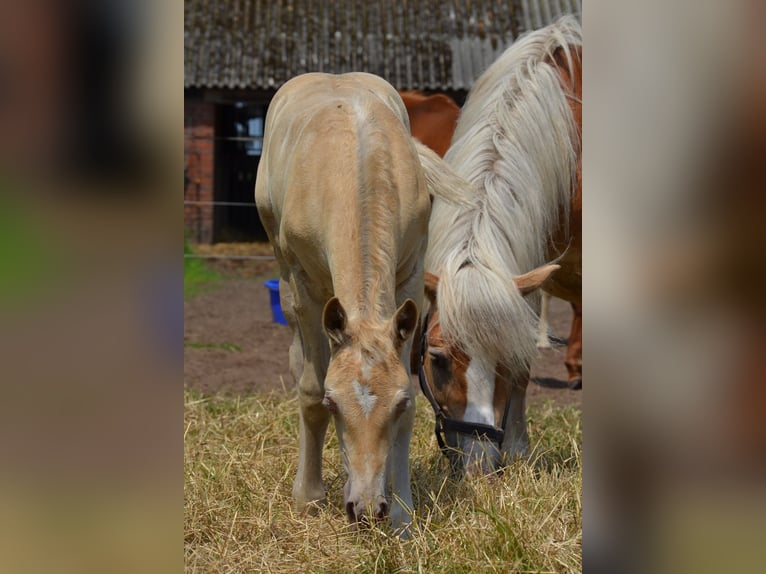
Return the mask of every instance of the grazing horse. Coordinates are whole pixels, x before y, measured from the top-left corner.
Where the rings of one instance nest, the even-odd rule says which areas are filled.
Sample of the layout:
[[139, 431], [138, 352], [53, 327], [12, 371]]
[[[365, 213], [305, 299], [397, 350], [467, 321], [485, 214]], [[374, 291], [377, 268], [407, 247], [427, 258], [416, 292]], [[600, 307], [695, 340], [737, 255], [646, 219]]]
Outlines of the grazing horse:
[[[449, 148], [460, 112], [459, 108], [452, 98], [444, 94], [425, 95], [418, 91], [399, 91], [408, 113], [412, 136], [443, 157]], [[572, 302], [573, 317], [565, 361], [570, 389], [579, 389], [582, 385], [582, 311], [581, 304]], [[550, 348], [548, 313], [549, 300], [551, 296], [548, 292], [543, 292], [538, 329], [537, 348]], [[413, 364], [418, 361], [418, 353], [413, 352]], [[419, 351], [417, 341], [412, 351]], [[416, 365], [413, 372], [417, 372]]]
[[417, 91], [399, 91], [400, 95], [408, 113], [412, 135], [422, 143], [443, 157], [450, 145], [459, 115], [460, 109], [452, 98], [444, 94], [425, 95]]
[[434, 157], [426, 157], [423, 163], [429, 186], [449, 186], [464, 202], [447, 202], [437, 193], [432, 208], [426, 264], [426, 292], [432, 305], [424, 322], [421, 385], [436, 412], [439, 442], [463, 452], [452, 460], [467, 472], [492, 472], [506, 455], [511, 458], [528, 452], [529, 440], [526, 427], [525, 398], [531, 361], [536, 357], [535, 340], [540, 287], [561, 298], [581, 303], [581, 178], [580, 157], [582, 33], [576, 18], [566, 16], [550, 26], [519, 38], [479, 79], [470, 92], [442, 167]]
[[[422, 295], [430, 201], [404, 107], [395, 90], [379, 77], [362, 73], [336, 75], [311, 73], [291, 79], [277, 92], [267, 112], [263, 155], [257, 176], [255, 192], [257, 207], [280, 266], [280, 294], [282, 307], [293, 334], [289, 355], [291, 372], [297, 384], [299, 400], [299, 462], [292, 494], [299, 510], [326, 498], [322, 480], [322, 448], [329, 419], [333, 415], [348, 478], [344, 490], [345, 511], [351, 524], [370, 523], [390, 515], [393, 527], [405, 529], [411, 519], [412, 503], [409, 466], [409, 444], [414, 418], [414, 389], [406, 368]], [[392, 481], [393, 499], [388, 495], [388, 478]]]

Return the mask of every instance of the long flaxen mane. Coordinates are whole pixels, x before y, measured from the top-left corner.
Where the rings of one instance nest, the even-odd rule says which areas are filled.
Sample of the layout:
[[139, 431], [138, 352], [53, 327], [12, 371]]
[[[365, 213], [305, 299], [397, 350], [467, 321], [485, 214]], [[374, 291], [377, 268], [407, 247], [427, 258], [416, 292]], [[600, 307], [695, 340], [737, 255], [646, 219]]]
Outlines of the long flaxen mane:
[[520, 38], [482, 75], [470, 92], [445, 159], [454, 171], [438, 175], [442, 180], [450, 178], [451, 196], [458, 188], [465, 197], [462, 203], [446, 201], [436, 192], [430, 222], [426, 269], [439, 276], [438, 301], [442, 333], [446, 338], [461, 345], [471, 356], [479, 356], [515, 368], [526, 368], [536, 354], [534, 337], [538, 299], [525, 300], [513, 283], [513, 278], [545, 263], [549, 239], [567, 218], [579, 154], [579, 133], [567, 98], [573, 97], [568, 86], [562, 86], [553, 53], [562, 48], [572, 73], [573, 58], [578, 58], [582, 44], [581, 28], [575, 17], [564, 17], [554, 24]]

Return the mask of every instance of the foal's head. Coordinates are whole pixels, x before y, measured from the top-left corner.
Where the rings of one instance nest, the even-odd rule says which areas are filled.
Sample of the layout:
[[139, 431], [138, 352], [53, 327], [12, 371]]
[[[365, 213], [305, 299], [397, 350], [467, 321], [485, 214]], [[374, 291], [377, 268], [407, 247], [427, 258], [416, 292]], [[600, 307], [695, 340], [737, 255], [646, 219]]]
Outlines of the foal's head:
[[387, 468], [394, 440], [395, 426], [401, 417], [414, 417], [414, 398], [410, 378], [401, 360], [402, 348], [415, 329], [418, 311], [414, 302], [408, 298], [398, 309], [390, 320], [350, 318], [338, 299], [333, 297], [326, 305], [323, 312], [323, 326], [330, 342], [331, 357], [325, 381], [324, 405], [333, 414], [340, 443], [343, 464], [348, 476], [344, 491], [344, 500], [347, 517], [351, 523], [383, 519], [388, 514], [389, 502], [386, 498]]

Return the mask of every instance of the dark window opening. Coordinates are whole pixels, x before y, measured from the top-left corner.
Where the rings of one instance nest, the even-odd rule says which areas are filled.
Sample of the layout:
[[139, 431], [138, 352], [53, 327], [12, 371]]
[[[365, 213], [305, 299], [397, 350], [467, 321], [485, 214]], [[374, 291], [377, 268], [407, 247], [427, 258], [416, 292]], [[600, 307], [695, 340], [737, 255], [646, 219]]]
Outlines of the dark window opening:
[[267, 105], [248, 102], [237, 102], [231, 105], [222, 105], [218, 107], [218, 126], [216, 130], [216, 153], [215, 197], [218, 202], [243, 203], [249, 205], [216, 205], [214, 242], [235, 242], [266, 241], [267, 237], [254, 204], [254, 192], [255, 180], [263, 144], [263, 132]]

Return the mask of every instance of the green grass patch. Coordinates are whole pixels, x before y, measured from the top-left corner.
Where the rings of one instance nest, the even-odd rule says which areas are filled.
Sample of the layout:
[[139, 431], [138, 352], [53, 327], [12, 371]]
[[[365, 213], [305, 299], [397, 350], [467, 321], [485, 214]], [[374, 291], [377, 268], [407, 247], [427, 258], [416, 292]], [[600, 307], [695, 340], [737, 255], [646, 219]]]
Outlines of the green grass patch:
[[17, 305], [49, 289], [62, 280], [60, 258], [55, 256], [46, 238], [48, 233], [37, 224], [29, 212], [6, 197], [0, 197], [0, 301], [4, 305]]
[[328, 431], [323, 468], [329, 503], [313, 517], [294, 512], [291, 491], [297, 463], [298, 439], [297, 399], [295, 393], [232, 398], [185, 392], [185, 560], [187, 572], [427, 572], [433, 573], [474, 572], [577, 572], [581, 571], [581, 461], [581, 412], [578, 407], [536, 403], [529, 406], [530, 432], [534, 453], [529, 460], [515, 462], [497, 477], [458, 481], [449, 477], [447, 461], [441, 456], [433, 436], [433, 415], [427, 402], [419, 398], [411, 447], [412, 490], [415, 507], [412, 539], [405, 541], [391, 535], [386, 526], [356, 533], [348, 528], [342, 506], [342, 493], [345, 477], [334, 429]]
[[215, 287], [223, 277], [218, 272], [208, 266], [203, 259], [189, 257], [193, 252], [187, 241], [185, 241], [184, 248], [184, 300], [189, 299], [201, 293], [209, 290]]

